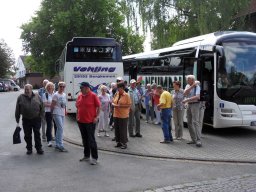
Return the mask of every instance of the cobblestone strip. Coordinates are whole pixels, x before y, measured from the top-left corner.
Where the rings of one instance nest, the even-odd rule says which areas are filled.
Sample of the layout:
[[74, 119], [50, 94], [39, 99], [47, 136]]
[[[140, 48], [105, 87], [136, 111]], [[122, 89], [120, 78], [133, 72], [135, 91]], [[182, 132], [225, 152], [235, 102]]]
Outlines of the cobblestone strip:
[[225, 178], [218, 178], [214, 180], [212, 180], [197, 182], [188, 183], [160, 188], [151, 190], [152, 189], [144, 191], [145, 192], [232, 192], [243, 192], [241, 191], [248, 192], [256, 192], [256, 174], [246, 174], [244, 175], [236, 176]]

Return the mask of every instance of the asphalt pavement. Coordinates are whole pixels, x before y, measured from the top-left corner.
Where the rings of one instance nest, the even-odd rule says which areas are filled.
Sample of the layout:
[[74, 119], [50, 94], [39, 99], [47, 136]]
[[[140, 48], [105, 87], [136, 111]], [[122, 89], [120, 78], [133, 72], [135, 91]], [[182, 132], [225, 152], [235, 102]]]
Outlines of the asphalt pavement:
[[[182, 192], [201, 191], [222, 191], [226, 192], [235, 191], [256, 191], [255, 175], [256, 171], [255, 163], [246, 161], [238, 163], [234, 161], [232, 162], [200, 161], [175, 158], [175, 154], [183, 155], [198, 152], [203, 159], [201, 150], [209, 150], [214, 147], [209, 144], [215, 142], [215, 147], [232, 155], [244, 150], [241, 155], [249, 153], [255, 145], [255, 131], [250, 129], [220, 130], [219, 131], [211, 130], [204, 132], [203, 137], [203, 147], [199, 148], [185, 144], [189, 137], [186, 128], [185, 131], [184, 141], [176, 141], [172, 144], [165, 145], [158, 142], [162, 139], [162, 134], [160, 126], [144, 123], [142, 120], [142, 138], [129, 138], [128, 149], [124, 150], [114, 148], [115, 143], [111, 140], [113, 136], [113, 132], [109, 131], [111, 137], [97, 137], [98, 146], [103, 150], [99, 150], [99, 162], [95, 167], [86, 162], [78, 162], [83, 154], [79, 131], [73, 118], [69, 116], [66, 117], [65, 134], [66, 138], [72, 139], [79, 144], [78, 146], [65, 142], [65, 146], [68, 150], [68, 153], [61, 153], [57, 151], [52, 147], [47, 147], [47, 143], [43, 142], [44, 155], [37, 155], [34, 150], [33, 155], [26, 155], [25, 143], [23, 137], [23, 130], [21, 133], [22, 139], [22, 143], [17, 145], [12, 145], [12, 135], [16, 125], [14, 117], [15, 103], [20, 92], [0, 93], [0, 192], [32, 192], [36, 191], [45, 192], [68, 192], [72, 191], [79, 192], [99, 192], [156, 191], [178, 191]], [[238, 148], [236, 153], [229, 151], [231, 149]], [[225, 149], [225, 142], [229, 146]], [[254, 156], [254, 152], [249, 155]], [[253, 160], [251, 156], [249, 160]]]

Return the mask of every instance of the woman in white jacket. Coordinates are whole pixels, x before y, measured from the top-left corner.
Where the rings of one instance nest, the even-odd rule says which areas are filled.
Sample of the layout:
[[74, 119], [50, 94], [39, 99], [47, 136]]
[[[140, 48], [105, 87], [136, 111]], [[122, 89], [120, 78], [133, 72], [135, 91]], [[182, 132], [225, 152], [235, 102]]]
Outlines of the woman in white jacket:
[[106, 137], [110, 137], [109, 136], [108, 132], [107, 134], [108, 120], [110, 112], [110, 105], [111, 101], [110, 96], [107, 92], [107, 87], [105, 85], [101, 85], [100, 88], [100, 94], [98, 96], [101, 103], [101, 107], [100, 111], [98, 127], [98, 136], [102, 136], [99, 134], [102, 132], [106, 133], [104, 134]]
[[43, 95], [42, 100], [44, 104], [45, 114], [46, 123], [47, 125], [46, 134], [48, 145], [48, 147], [52, 147], [52, 130], [53, 118], [51, 110], [51, 105], [54, 92], [54, 84], [52, 82], [48, 82], [45, 87], [46, 91]]

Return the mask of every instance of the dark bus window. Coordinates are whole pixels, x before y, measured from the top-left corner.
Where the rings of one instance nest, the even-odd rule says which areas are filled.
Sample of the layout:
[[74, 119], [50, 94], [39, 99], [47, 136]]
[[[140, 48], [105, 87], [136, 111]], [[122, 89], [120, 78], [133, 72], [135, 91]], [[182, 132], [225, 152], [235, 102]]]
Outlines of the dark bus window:
[[132, 65], [132, 62], [128, 61], [123, 61], [124, 74], [127, 75], [129, 75], [130, 66]]
[[84, 47], [85, 46], [81, 47], [76, 46], [74, 47], [73, 48], [72, 53], [73, 59], [92, 60], [100, 60], [98, 61], [105, 60], [113, 60], [113, 62], [116, 58], [116, 52], [114, 47], [88, 47], [90, 46]]
[[196, 59], [194, 58], [183, 58], [183, 61], [185, 69], [184, 74], [185, 76], [193, 74], [194, 66], [195, 61], [196, 63]]

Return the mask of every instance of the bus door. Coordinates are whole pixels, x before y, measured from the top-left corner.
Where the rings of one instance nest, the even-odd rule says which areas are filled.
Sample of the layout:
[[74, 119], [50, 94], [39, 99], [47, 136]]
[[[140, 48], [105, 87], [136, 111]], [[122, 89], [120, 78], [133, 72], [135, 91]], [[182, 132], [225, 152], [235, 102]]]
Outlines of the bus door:
[[138, 63], [136, 62], [131, 62], [129, 66], [129, 82], [132, 78], [133, 79], [137, 80], [137, 76], [139, 71], [138, 70]]
[[213, 88], [214, 82], [214, 53], [212, 52], [204, 52], [204, 51], [199, 53], [199, 58], [197, 64], [197, 78], [200, 82], [201, 91], [200, 95], [200, 99], [203, 104], [205, 105], [201, 105], [201, 107], [205, 107], [204, 119], [204, 123], [208, 124], [213, 125], [213, 120], [214, 94], [214, 86]]

